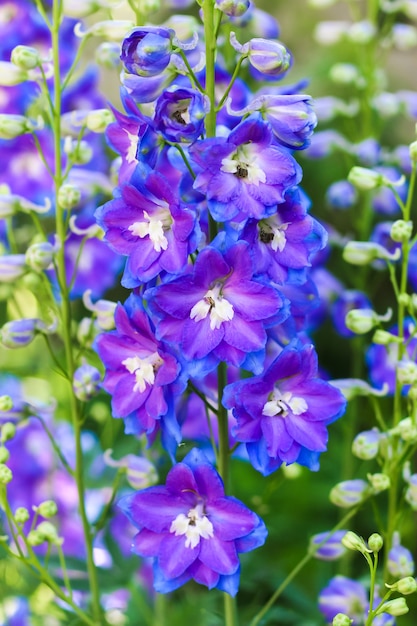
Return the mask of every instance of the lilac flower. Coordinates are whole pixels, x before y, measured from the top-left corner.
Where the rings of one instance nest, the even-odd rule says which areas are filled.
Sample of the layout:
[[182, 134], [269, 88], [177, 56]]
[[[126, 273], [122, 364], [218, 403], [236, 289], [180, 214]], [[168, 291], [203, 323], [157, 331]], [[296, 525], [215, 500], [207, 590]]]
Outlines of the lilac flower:
[[290, 154], [273, 143], [273, 137], [269, 125], [262, 121], [259, 115], [254, 114], [234, 128], [227, 138], [212, 138], [194, 144], [190, 149], [191, 157], [201, 168], [194, 185], [197, 190], [207, 194], [208, 207], [214, 219], [221, 222], [231, 220], [242, 221], [250, 217], [262, 219], [276, 212], [276, 205], [283, 202], [285, 191], [299, 182], [301, 178], [301, 169]]
[[157, 323], [157, 336], [177, 346], [190, 365], [192, 361], [206, 359], [206, 373], [214, 368], [221, 359], [238, 367], [243, 364], [248, 353], [263, 352], [266, 342], [265, 326], [281, 322], [287, 315], [285, 303], [277, 290], [253, 279], [253, 267], [246, 242], [238, 242], [223, 254], [214, 247], [208, 247], [199, 253], [192, 271], [145, 293], [151, 309], [159, 319]]
[[167, 68], [171, 57], [173, 30], [159, 27], [149, 27], [139, 27], [132, 30], [124, 40], [122, 45], [121, 58], [122, 62], [129, 73], [138, 75], [144, 77], [152, 77], [162, 73]]
[[300, 348], [287, 346], [262, 375], [240, 381], [227, 386], [224, 393], [223, 404], [228, 408], [232, 408], [237, 421], [237, 426], [234, 433], [237, 440], [245, 442], [251, 463], [257, 470], [266, 475], [274, 471], [284, 462], [288, 464], [297, 462], [314, 470], [318, 470], [318, 459], [320, 452], [326, 451], [327, 441], [327, 425], [339, 417], [343, 413], [346, 403], [340, 391], [317, 376], [317, 357], [313, 345], [307, 345]]
[[202, 133], [204, 128], [204, 120], [207, 113], [207, 100], [196, 90], [179, 87], [174, 85], [163, 92], [156, 102], [155, 115], [154, 121], [156, 130], [160, 132], [164, 137], [170, 141], [179, 142], [191, 142], [198, 138]]
[[266, 530], [261, 519], [236, 498], [226, 496], [221, 478], [200, 450], [194, 449], [169, 471], [165, 486], [151, 487], [122, 499], [119, 505], [139, 531], [133, 542], [133, 551], [141, 557], [154, 557], [154, 588], [162, 594], [176, 589], [191, 579], [210, 588], [217, 588], [234, 596], [238, 590], [240, 570], [238, 553], [251, 551], [265, 542]]
[[128, 279], [122, 282], [126, 287], [135, 287], [141, 282], [149, 281], [163, 271], [174, 274], [182, 270], [187, 263], [188, 255], [196, 249], [198, 241], [198, 233], [195, 215], [191, 210], [182, 206], [178, 199], [178, 195], [167, 179], [157, 172], [152, 172], [138, 165], [130, 184], [123, 185], [120, 191], [120, 196], [107, 203], [96, 212], [96, 218], [106, 233], [106, 239], [117, 252], [128, 256], [127, 269]]
[[332, 183], [326, 191], [326, 201], [331, 208], [338, 209], [348, 209], [356, 203], [358, 195], [355, 187], [347, 180], [343, 180]]
[[177, 360], [165, 345], [155, 339], [151, 322], [143, 309], [140, 298], [132, 294], [123, 306], [119, 304], [116, 308], [115, 315], [116, 330], [99, 335], [96, 340], [97, 351], [106, 368], [103, 386], [112, 396], [112, 407], [114, 416], [124, 418], [126, 422], [126, 432], [138, 434], [145, 433], [152, 439], [161, 428], [163, 443], [172, 454], [180, 437], [179, 430], [173, 411], [173, 393], [182, 393], [184, 386], [179, 380], [180, 367]]

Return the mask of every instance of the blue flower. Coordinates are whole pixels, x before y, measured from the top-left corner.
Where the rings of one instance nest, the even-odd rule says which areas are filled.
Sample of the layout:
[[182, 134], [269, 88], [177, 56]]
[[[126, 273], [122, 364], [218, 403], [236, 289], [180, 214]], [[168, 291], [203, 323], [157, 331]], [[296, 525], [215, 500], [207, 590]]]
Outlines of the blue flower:
[[122, 43], [121, 60], [127, 71], [132, 74], [136, 74], [143, 77], [152, 77], [162, 73], [166, 69], [170, 62], [172, 47], [173, 30], [160, 27], [139, 27], [132, 30]]

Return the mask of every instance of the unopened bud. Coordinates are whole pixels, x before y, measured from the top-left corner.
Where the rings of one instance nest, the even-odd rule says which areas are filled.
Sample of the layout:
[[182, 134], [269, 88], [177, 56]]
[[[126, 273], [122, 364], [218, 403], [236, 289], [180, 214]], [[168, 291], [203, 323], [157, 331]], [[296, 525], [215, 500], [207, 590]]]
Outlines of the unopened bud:
[[94, 312], [97, 318], [97, 323], [100, 329], [105, 330], [111, 330], [115, 328], [114, 314], [116, 307], [116, 303], [108, 300], [101, 299], [93, 303], [91, 299], [91, 289], [84, 291], [83, 298], [83, 304], [89, 311]]
[[353, 622], [353, 620], [347, 616], [348, 615], [341, 613], [339, 613], [334, 616], [332, 623], [332, 626], [350, 626]]
[[348, 508], [357, 504], [363, 501], [369, 491], [369, 485], [365, 480], [358, 479], [340, 482], [334, 487], [332, 489], [330, 493], [330, 499], [333, 504], [340, 507]]
[[42, 533], [41, 533], [36, 530], [31, 530], [27, 536], [27, 541], [29, 545], [35, 547], [40, 545], [46, 541], [46, 540]]
[[417, 474], [412, 474], [408, 479], [408, 487], [405, 496], [405, 500], [408, 502], [412, 509], [417, 511]]
[[386, 602], [376, 611], [376, 615], [381, 615], [379, 614], [387, 613], [394, 616], [400, 616], [406, 614], [409, 610], [405, 599], [401, 597], [402, 598], [397, 598]]
[[[310, 550], [314, 557], [324, 561], [336, 560], [345, 554], [346, 550], [342, 542], [342, 538], [346, 535], [346, 530], [340, 530], [333, 533], [325, 532], [313, 536], [310, 541]], [[322, 544], [319, 548], [315, 546]]]
[[12, 283], [23, 275], [27, 269], [25, 262], [25, 255], [21, 254], [12, 254], [0, 256], [0, 283], [6, 282], [8, 283]]
[[226, 15], [230, 17], [239, 17], [245, 14], [248, 9], [250, 4], [249, 0], [216, 0], [216, 7]]
[[358, 536], [357, 534], [352, 531], [347, 531], [341, 541], [344, 546], [348, 549], [357, 551], [363, 554], [368, 553], [369, 551], [362, 537]]
[[6, 348], [14, 349], [24, 347], [30, 344], [33, 340], [35, 336], [37, 319], [23, 319], [21, 320], [14, 320], [6, 323], [0, 330], [0, 341]]
[[11, 62], [19, 68], [23, 70], [30, 70], [36, 68], [40, 64], [41, 60], [40, 55], [37, 49], [29, 46], [22, 45], [18, 45], [12, 50], [11, 55]]
[[11, 397], [7, 395], [1, 395], [0, 398], [0, 412], [6, 412], [10, 411], [13, 407], [13, 401]]
[[82, 25], [80, 22], [75, 26], [74, 31], [75, 35], [81, 38], [93, 36], [101, 37], [107, 40], [118, 42], [124, 39], [128, 32], [132, 30], [135, 25], [133, 21], [129, 20], [104, 20], [106, 21], [96, 22], [89, 28], [85, 31], [82, 30]]
[[59, 545], [63, 542], [58, 536], [56, 527], [52, 523], [45, 521], [39, 524], [35, 530], [39, 535], [43, 537], [43, 540], [47, 541], [55, 545]]
[[377, 533], [373, 533], [368, 539], [368, 545], [370, 549], [374, 553], [378, 552], [382, 549], [383, 545], [383, 539], [381, 535]]
[[329, 75], [332, 81], [339, 84], [343, 84], [347, 85], [352, 84], [356, 84], [360, 76], [358, 68], [354, 65], [350, 63], [335, 63], [330, 69]]
[[379, 448], [379, 444], [381, 437], [380, 431], [376, 428], [368, 431], [364, 431], [358, 434], [355, 438], [352, 445], [352, 453], [358, 458], [362, 460], [369, 460], [374, 458], [377, 456]]
[[2, 463], [0, 463], [0, 484], [6, 485], [7, 484], [12, 480], [13, 476], [12, 472], [9, 467]]
[[386, 331], [381, 329], [377, 329], [373, 335], [372, 342], [379, 345], [388, 345], [391, 343], [398, 343], [401, 341], [398, 336], [392, 334]]
[[396, 368], [398, 381], [403, 385], [411, 385], [417, 382], [417, 364], [410, 360], [403, 360], [398, 363]]
[[5, 463], [9, 460], [10, 457], [10, 453], [8, 449], [2, 446], [1, 448], [0, 446], [0, 463], [4, 464]]
[[343, 257], [346, 262], [356, 265], [367, 265], [377, 259], [383, 259], [395, 261], [399, 259], [401, 255], [399, 248], [393, 253], [391, 253], [381, 245], [373, 242], [366, 242], [352, 241], [347, 243], [343, 251]]
[[42, 502], [36, 509], [37, 513], [41, 516], [47, 519], [47, 518], [54, 517], [57, 513], [58, 510], [55, 502], [51, 500], [49, 500]]
[[16, 429], [15, 425], [11, 422], [6, 422], [1, 426], [0, 435], [0, 439], [3, 443], [12, 439], [13, 439], [16, 433]]
[[411, 577], [414, 573], [415, 567], [413, 556], [411, 552], [405, 546], [401, 545], [399, 533], [395, 532], [393, 536], [393, 544], [388, 553], [387, 568], [389, 573], [395, 578]]
[[366, 191], [372, 190], [380, 187], [383, 183], [384, 178], [383, 175], [368, 168], [358, 166], [354, 166], [350, 171], [348, 175], [348, 180], [356, 187], [361, 190]]
[[364, 334], [370, 331], [376, 325], [379, 323], [379, 318], [377, 314], [371, 309], [351, 309], [347, 314], [345, 320], [345, 324], [348, 329], [357, 334]]
[[29, 520], [30, 516], [28, 509], [24, 507], [20, 507], [18, 508], [17, 508], [14, 514], [14, 519], [17, 524], [23, 524], [27, 521]]
[[373, 474], [368, 474], [367, 477], [371, 485], [373, 494], [376, 494], [389, 489], [391, 484], [389, 476], [383, 473], [377, 473]]
[[417, 161], [417, 141], [415, 141], [411, 143], [409, 147], [409, 152], [410, 158], [413, 163], [416, 163]]
[[400, 421], [396, 427], [390, 431], [394, 434], [398, 434], [404, 441], [413, 442], [417, 441], [417, 425], [410, 416]]
[[24, 134], [28, 133], [33, 128], [28, 118], [24, 116], [20, 115], [8, 114], [0, 114], [0, 139], [13, 139]]
[[10, 62], [4, 61], [0, 61], [0, 86], [14, 86], [20, 84], [28, 79], [28, 75], [27, 71], [23, 70]]
[[102, 42], [98, 47], [95, 54], [95, 59], [98, 65], [107, 69], [113, 69], [118, 67], [120, 63], [120, 55], [121, 51], [120, 44], [113, 42]]
[[91, 161], [93, 155], [93, 151], [91, 147], [87, 142], [83, 140], [79, 142], [74, 140], [69, 136], [67, 136], [64, 142], [64, 151], [72, 161], [75, 165], [82, 165], [87, 163]]
[[107, 109], [100, 109], [89, 112], [87, 116], [86, 121], [86, 125], [89, 130], [96, 133], [104, 133], [108, 125], [114, 121], [114, 117], [111, 111]]
[[86, 402], [92, 398], [97, 393], [101, 379], [101, 375], [98, 369], [86, 363], [84, 363], [74, 372], [73, 385], [75, 395], [80, 401]]
[[47, 242], [41, 242], [30, 245], [25, 254], [25, 260], [28, 267], [37, 272], [45, 270], [50, 268], [54, 257], [55, 250], [51, 243]]
[[417, 583], [416, 579], [411, 576], [406, 577], [402, 578], [392, 585], [386, 585], [387, 587], [404, 595], [408, 595], [417, 591]]
[[396, 220], [391, 227], [390, 236], [393, 241], [400, 242], [404, 242], [409, 241], [412, 235], [413, 227], [413, 223], [410, 221], [400, 220]]
[[81, 193], [80, 189], [70, 184], [65, 184], [59, 189], [58, 196], [58, 203], [62, 208], [66, 210], [70, 210], [76, 206], [79, 202], [81, 198]]

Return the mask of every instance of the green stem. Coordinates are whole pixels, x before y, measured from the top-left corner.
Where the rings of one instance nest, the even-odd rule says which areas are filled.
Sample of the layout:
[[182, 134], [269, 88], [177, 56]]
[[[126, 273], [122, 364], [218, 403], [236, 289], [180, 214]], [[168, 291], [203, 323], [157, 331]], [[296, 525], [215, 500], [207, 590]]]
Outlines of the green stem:
[[216, 114], [215, 91], [215, 65], [216, 43], [216, 38], [214, 18], [214, 0], [204, 0], [203, 7], [203, 13], [205, 37], [206, 65], [206, 79], [205, 90], [210, 102], [210, 109], [206, 117], [206, 137], [214, 137], [216, 134]]

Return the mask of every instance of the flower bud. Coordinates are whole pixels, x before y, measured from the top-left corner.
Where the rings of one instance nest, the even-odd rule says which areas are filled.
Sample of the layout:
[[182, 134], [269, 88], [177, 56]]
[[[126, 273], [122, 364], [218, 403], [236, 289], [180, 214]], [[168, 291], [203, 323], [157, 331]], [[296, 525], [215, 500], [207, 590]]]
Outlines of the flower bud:
[[47, 518], [54, 517], [57, 513], [58, 510], [55, 502], [51, 500], [46, 500], [41, 503], [37, 508], [36, 506], [36, 512], [41, 516], [45, 518]]
[[417, 141], [415, 141], [411, 143], [409, 147], [409, 152], [410, 158], [413, 163], [416, 163], [417, 161]]
[[389, 489], [390, 485], [391, 485], [390, 478], [388, 475], [381, 473], [377, 473], [373, 474], [368, 474], [367, 477], [371, 485], [373, 494], [376, 494]]
[[81, 38], [94, 36], [101, 37], [110, 41], [120, 42], [133, 27], [135, 23], [131, 20], [104, 20], [106, 21], [96, 22], [89, 28], [85, 31], [82, 30], [82, 24], [78, 23], [74, 28], [74, 32], [76, 36]]
[[417, 511], [417, 474], [412, 474], [408, 479], [409, 484], [405, 495], [405, 499], [409, 504], [413, 510]]
[[375, 37], [377, 33], [376, 28], [370, 21], [366, 20], [361, 20], [363, 21], [353, 23], [349, 28], [347, 34], [349, 40], [354, 43], [359, 44], [366, 44], [372, 41]]
[[6, 485], [7, 484], [12, 480], [13, 476], [12, 472], [9, 467], [2, 463], [0, 463], [0, 484]]
[[411, 576], [406, 577], [402, 578], [392, 585], [386, 585], [387, 587], [404, 595], [408, 595], [417, 591], [417, 583], [416, 579]]
[[81, 401], [86, 402], [92, 398], [97, 393], [101, 379], [101, 375], [98, 369], [84, 362], [74, 373], [73, 386], [75, 396]]
[[379, 319], [377, 314], [371, 309], [351, 309], [347, 314], [345, 320], [345, 324], [348, 329], [357, 334], [364, 334], [370, 331], [373, 327], [379, 323]]
[[97, 323], [100, 329], [105, 330], [111, 330], [115, 328], [114, 314], [116, 307], [116, 303], [106, 300], [99, 300], [93, 303], [91, 299], [91, 290], [86, 290], [83, 295], [83, 303], [86, 308], [87, 309], [95, 313], [97, 319]]
[[28, 133], [32, 128], [30, 121], [25, 116], [9, 114], [0, 114], [0, 139], [13, 139], [24, 134]]
[[329, 75], [332, 81], [339, 84], [346, 84], [344, 85], [356, 84], [360, 76], [358, 68], [354, 65], [350, 63], [335, 63], [330, 69]]
[[340, 613], [339, 613], [334, 616], [332, 623], [332, 626], [350, 626], [353, 622], [353, 620], [349, 618], [346, 614]]
[[357, 534], [352, 531], [347, 531], [341, 540], [344, 547], [348, 549], [360, 552], [363, 554], [369, 552], [369, 551], [362, 537], [358, 536]]
[[335, 487], [333, 487], [330, 493], [330, 499], [333, 504], [340, 507], [347, 508], [354, 506], [363, 500], [369, 492], [369, 485], [364, 480], [358, 479], [339, 482]]
[[2, 446], [1, 448], [0, 446], [0, 463], [4, 464], [5, 463], [9, 460], [10, 457], [10, 453], [8, 449]]
[[14, 282], [24, 274], [27, 269], [25, 263], [25, 255], [21, 254], [13, 254], [7, 255], [0, 256], [0, 283], [5, 282], [9, 283]]
[[1, 426], [0, 435], [0, 439], [3, 443], [12, 439], [13, 439], [16, 433], [16, 426], [11, 422], [6, 422]]
[[391, 227], [390, 236], [393, 241], [400, 242], [404, 242], [409, 241], [412, 235], [413, 227], [413, 223], [410, 221], [400, 220], [396, 220]]
[[18, 67], [10, 62], [4, 61], [0, 61], [0, 86], [14, 86], [20, 84], [28, 79], [28, 72]]
[[377, 427], [372, 429], [372, 430], [360, 432], [355, 438], [352, 445], [352, 453], [358, 458], [362, 460], [369, 460], [374, 458], [377, 456], [379, 448], [379, 443], [381, 438], [381, 434]]
[[72, 161], [75, 165], [82, 165], [90, 162], [93, 155], [93, 151], [91, 147], [87, 142], [83, 140], [79, 142], [73, 139], [69, 136], [67, 136], [64, 142], [64, 151]]
[[383, 539], [381, 535], [377, 533], [373, 533], [368, 539], [368, 545], [370, 549], [374, 553], [378, 552], [382, 549], [383, 545]]
[[42, 537], [44, 541], [47, 541], [55, 545], [62, 545], [63, 540], [58, 537], [57, 530], [55, 526], [51, 523], [47, 521], [44, 521], [39, 524], [35, 530], [35, 532]]
[[52, 268], [51, 267], [55, 251], [53, 246], [48, 242], [41, 242], [30, 245], [25, 254], [25, 260], [28, 267], [35, 271], [41, 271]]
[[80, 202], [81, 196], [81, 192], [79, 188], [71, 184], [65, 184], [60, 187], [58, 194], [58, 203], [62, 208], [66, 210], [70, 210], [76, 206]]
[[260, 38], [254, 38], [249, 41], [248, 61], [253, 67], [260, 72], [269, 76], [273, 76], [280, 77], [284, 76], [291, 66], [291, 56], [283, 44], [279, 42]]
[[10, 411], [13, 407], [13, 401], [11, 397], [7, 395], [3, 395], [1, 396], [0, 397], [0, 412], [6, 412]]
[[118, 67], [120, 63], [120, 45], [115, 42], [102, 42], [96, 50], [95, 55], [95, 59], [97, 64], [102, 67], [108, 69], [114, 69]]
[[413, 421], [411, 417], [407, 417], [400, 421], [397, 426], [390, 431], [390, 432], [394, 434], [398, 434], [404, 441], [413, 442], [417, 442], [417, 424]]
[[248, 9], [250, 5], [250, 0], [216, 0], [216, 7], [226, 15], [230, 17], [239, 17], [245, 14]]
[[396, 368], [398, 381], [403, 385], [411, 385], [417, 382], [417, 365], [414, 361], [404, 359], [398, 363]]
[[40, 65], [41, 59], [39, 53], [37, 49], [29, 46], [22, 45], [18, 45], [12, 50], [11, 55], [11, 61], [14, 65], [23, 70], [30, 70], [35, 68]]
[[14, 320], [6, 323], [0, 330], [0, 341], [3, 346], [11, 349], [20, 348], [29, 345], [34, 339], [36, 331], [36, 319], [24, 319], [20, 320]]
[[379, 614], [387, 613], [394, 616], [400, 616], [406, 614], [409, 610], [405, 599], [403, 597], [399, 598], [385, 602], [376, 612], [376, 615], [381, 615]]
[[104, 133], [108, 125], [114, 121], [114, 117], [111, 111], [107, 109], [97, 109], [88, 113], [86, 120], [86, 125], [89, 130], [96, 133]]
[[31, 530], [27, 536], [27, 541], [29, 545], [35, 547], [40, 545], [45, 542], [45, 538], [42, 533], [40, 533], [36, 530]]
[[401, 341], [399, 337], [381, 329], [377, 329], [373, 335], [372, 342], [379, 345], [388, 345], [393, 342], [398, 343]]
[[133, 29], [126, 37], [122, 43], [121, 60], [127, 72], [133, 74], [144, 77], [150, 77], [159, 75], [167, 68], [171, 60], [172, 46], [172, 40], [175, 33], [173, 30], [160, 27], [139, 27]]
[[25, 522], [29, 520], [30, 516], [29, 512], [27, 509], [23, 507], [18, 507], [20, 508], [17, 508], [14, 514], [14, 519], [17, 524], [24, 524]]
[[[344, 555], [346, 551], [344, 546], [342, 543], [342, 538], [346, 535], [346, 530], [340, 530], [333, 533], [325, 532], [313, 536], [310, 541], [310, 550], [314, 555], [315, 558], [328, 561], [337, 559]], [[316, 545], [322, 544], [326, 537], [330, 537], [317, 550]]]
[[399, 248], [392, 254], [381, 245], [373, 242], [350, 241], [346, 245], [343, 251], [343, 257], [346, 262], [357, 265], [366, 265], [377, 259], [398, 260], [401, 255]]
[[348, 180], [356, 187], [361, 190], [366, 191], [372, 190], [380, 187], [383, 183], [384, 178], [382, 174], [379, 173], [368, 168], [358, 166], [354, 166], [350, 171], [348, 175]]
[[126, 472], [126, 478], [129, 484], [135, 489], [144, 489], [156, 483], [158, 478], [156, 470], [153, 464], [145, 458], [130, 454], [117, 461], [111, 458], [112, 449], [107, 449], [104, 455], [104, 459], [106, 464], [112, 467], [125, 468]]
[[395, 533], [393, 539], [393, 544], [391, 549], [389, 550], [388, 555], [387, 568], [389, 573], [395, 578], [402, 578], [411, 576], [414, 574], [415, 566], [412, 553], [404, 546], [400, 544], [400, 538], [398, 533]]

